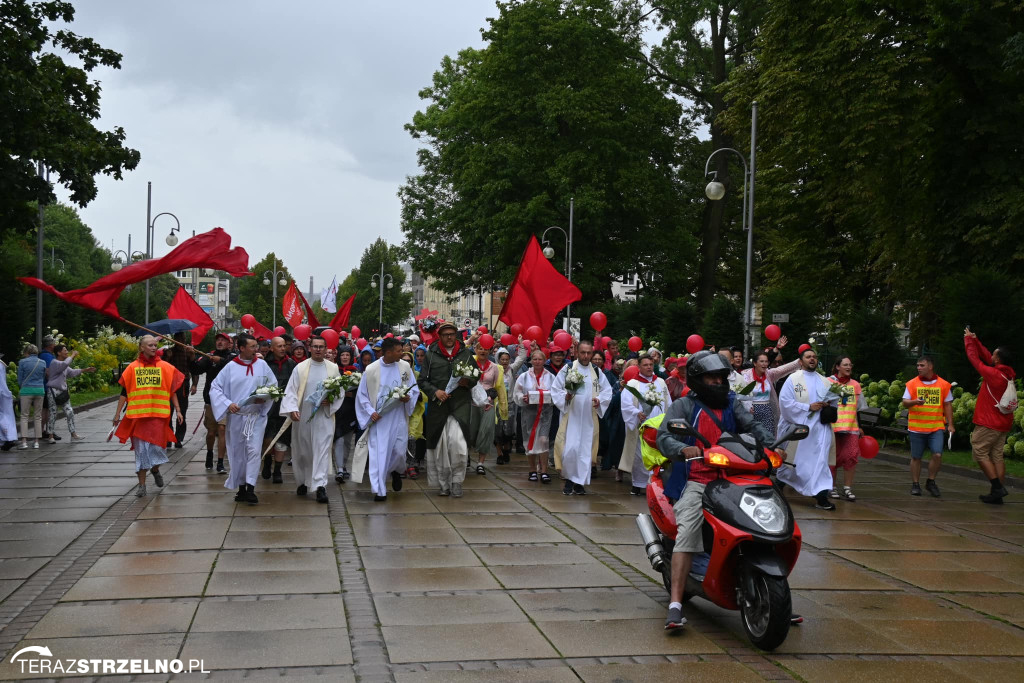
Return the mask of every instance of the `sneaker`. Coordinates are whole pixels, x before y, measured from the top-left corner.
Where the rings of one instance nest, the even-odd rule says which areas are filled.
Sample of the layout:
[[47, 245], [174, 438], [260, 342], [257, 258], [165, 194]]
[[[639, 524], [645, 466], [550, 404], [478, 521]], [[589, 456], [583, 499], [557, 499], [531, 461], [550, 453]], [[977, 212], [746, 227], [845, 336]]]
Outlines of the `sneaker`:
[[994, 493], [990, 493], [988, 494], [980, 495], [979, 498], [983, 503], [997, 505], [1003, 505], [1003, 500], [1002, 496], [997, 495]]
[[296, 492], [296, 496], [306, 496], [308, 491], [307, 485], [302, 484], [297, 487]]
[[445, 487], [440, 487], [439, 490], [438, 495], [442, 497], [445, 497], [450, 496], [450, 489]]
[[375, 493], [374, 497], [374, 501], [377, 502], [384, 502], [388, 499], [386, 495], [376, 495]]
[[572, 495], [573, 493], [573, 484], [570, 480], [566, 480], [562, 493], [567, 496]]
[[631, 495], [636, 496], [640, 496], [645, 495], [645, 489], [642, 487], [632, 486], [630, 492]]
[[142, 497], [146, 496], [147, 490], [145, 485], [138, 485], [136, 493], [135, 492], [136, 497]]
[[687, 622], [686, 618], [682, 614], [680, 608], [669, 608], [665, 624], [665, 630], [673, 630], [684, 627]]
[[48, 441], [49, 444], [56, 444], [57, 442], [55, 438], [51, 436]]
[[912, 483], [910, 494], [914, 496], [921, 496], [922, 494], [920, 484], [915, 482], [916, 483]]
[[342, 472], [343, 482], [346, 481], [351, 478], [351, 473], [348, 471], [343, 469]]
[[339, 470], [336, 474], [335, 479], [336, 483], [341, 483], [345, 480], [344, 479], [342, 472]]
[[161, 472], [157, 471], [151, 472], [154, 482], [158, 488], [162, 488], [164, 485], [164, 480]]
[[53, 434], [52, 437], [58, 441], [61, 441], [62, 439], [63, 438], [56, 434]]
[[414, 480], [418, 479], [418, 469], [414, 466], [410, 466], [407, 470], [407, 475], [409, 479]]
[[834, 511], [837, 506], [826, 498], [825, 499], [817, 500], [815, 506], [815, 508], [828, 511]]
[[278, 484], [283, 483], [283, 479], [282, 474], [279, 470], [274, 470], [272, 477], [272, 483]]
[[81, 442], [86, 440], [85, 437], [80, 436], [76, 434], [72, 434], [70, 439], [74, 442]]
[[17, 445], [18, 450], [24, 450], [28, 449], [28, 445], [24, 440]]
[[226, 471], [223, 459], [218, 459], [216, 469], [217, 473], [225, 473]]
[[851, 501], [855, 501], [856, 497], [852, 490], [852, 488], [848, 486], [843, 486], [843, 496], [846, 500]]
[[393, 491], [398, 492], [402, 490], [403, 484], [401, 476], [398, 472], [392, 472], [391, 476], [392, 482], [392, 487]]
[[451, 486], [451, 496], [454, 498], [459, 498], [463, 496], [463, 489], [461, 483], [453, 483]]
[[941, 497], [941, 493], [934, 480], [927, 480], [925, 487], [933, 497]]
[[32, 448], [35, 449], [39, 449], [39, 442], [37, 441], [36, 440], [33, 444]]
[[586, 495], [587, 492], [583, 486], [578, 484], [573, 484], [573, 495]]
[[208, 450], [206, 456], [205, 465], [205, 469], [209, 470], [213, 470], [213, 456], [212, 451]]
[[839, 499], [840, 495], [837, 489], [838, 488], [832, 488], [829, 493], [829, 497], [833, 499]]
[[272, 474], [272, 469], [273, 457], [268, 454], [268, 455], [264, 457], [264, 460], [262, 468], [261, 475], [264, 480], [269, 480]]
[[316, 490], [316, 503], [327, 504], [329, 501], [325, 487], [318, 487]]

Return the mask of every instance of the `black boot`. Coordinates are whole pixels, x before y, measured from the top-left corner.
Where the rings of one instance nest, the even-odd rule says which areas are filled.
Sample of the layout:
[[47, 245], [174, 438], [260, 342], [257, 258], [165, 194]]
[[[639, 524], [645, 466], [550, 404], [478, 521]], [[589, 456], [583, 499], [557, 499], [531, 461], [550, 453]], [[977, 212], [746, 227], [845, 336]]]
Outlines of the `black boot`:
[[274, 465], [273, 478], [272, 482], [276, 484], [283, 483], [283, 479], [281, 470], [282, 462], [275, 462]]
[[255, 505], [258, 504], [258, 499], [254, 491], [254, 486], [246, 484], [244, 488], [244, 495], [243, 497], [245, 502], [251, 505]]
[[326, 504], [329, 502], [325, 487], [318, 487], [316, 490], [316, 499], [317, 503]]
[[226, 471], [224, 466], [224, 462], [222, 458], [218, 458], [217, 463], [216, 469], [217, 473], [225, 473]]
[[393, 491], [397, 492], [402, 490], [403, 484], [400, 474], [397, 472], [392, 472], [391, 476], [392, 480], [392, 487]]
[[208, 471], [213, 469], [213, 451], [208, 449], [206, 456], [205, 467]]
[[264, 463], [263, 463], [261, 475], [264, 480], [270, 479], [271, 475], [271, 469], [273, 461], [273, 456], [270, 454], [264, 457]]
[[240, 485], [234, 499], [237, 502], [245, 502], [246, 489], [245, 485]]

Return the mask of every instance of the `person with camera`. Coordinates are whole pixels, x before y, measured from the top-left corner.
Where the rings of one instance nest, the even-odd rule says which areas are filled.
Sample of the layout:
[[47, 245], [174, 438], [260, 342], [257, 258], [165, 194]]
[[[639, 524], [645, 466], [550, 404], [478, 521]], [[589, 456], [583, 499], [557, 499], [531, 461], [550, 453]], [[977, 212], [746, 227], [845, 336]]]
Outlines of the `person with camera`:
[[74, 351], [69, 352], [67, 346], [62, 343], [54, 347], [54, 360], [50, 362], [47, 372], [46, 393], [49, 409], [46, 433], [50, 434], [49, 443], [56, 443], [54, 432], [58, 407], [63, 409], [72, 441], [81, 441], [85, 438], [78, 435], [76, 429], [74, 413], [71, 403], [67, 380], [83, 373], [93, 373], [97, 370], [94, 366], [81, 369], [72, 368], [71, 365], [78, 352]]

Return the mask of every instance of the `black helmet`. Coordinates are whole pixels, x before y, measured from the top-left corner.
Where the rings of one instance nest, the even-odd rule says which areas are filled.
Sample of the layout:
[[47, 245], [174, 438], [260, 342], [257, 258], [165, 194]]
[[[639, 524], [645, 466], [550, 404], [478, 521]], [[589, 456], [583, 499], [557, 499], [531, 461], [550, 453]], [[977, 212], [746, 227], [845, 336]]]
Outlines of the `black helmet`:
[[[726, 380], [732, 371], [732, 367], [720, 354], [710, 351], [703, 350], [689, 357], [686, 365], [687, 371], [686, 384], [699, 400], [711, 407], [718, 409], [723, 408], [728, 404], [729, 386]], [[703, 377], [718, 375], [722, 377], [723, 383], [713, 386], [708, 386], [704, 381]]]

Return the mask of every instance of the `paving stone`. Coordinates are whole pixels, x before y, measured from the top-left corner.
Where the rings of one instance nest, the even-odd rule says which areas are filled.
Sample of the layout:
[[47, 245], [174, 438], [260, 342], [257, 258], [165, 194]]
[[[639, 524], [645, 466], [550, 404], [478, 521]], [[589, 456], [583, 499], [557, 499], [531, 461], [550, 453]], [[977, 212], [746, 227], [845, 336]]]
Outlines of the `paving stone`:
[[683, 676], [686, 681], [713, 682], [726, 681], [740, 683], [762, 681], [761, 677], [741, 664], [732, 662], [722, 663], [701, 662], [687, 665], [683, 667], [675, 663], [643, 664], [618, 664], [591, 666], [573, 666], [574, 670], [585, 683], [663, 683]]
[[159, 574], [196, 573], [209, 572], [218, 554], [214, 551], [143, 555], [138, 554], [108, 555], [99, 558], [86, 573], [85, 577], [102, 577]]
[[500, 566], [491, 567], [490, 570], [501, 584], [510, 589], [533, 588], [575, 588], [591, 586], [628, 586], [626, 579], [599, 563], [589, 563], [577, 565]]
[[923, 680], [948, 681], [952, 683], [959, 683], [972, 680], [959, 674], [950, 668], [937, 663], [922, 661], [829, 661], [786, 661], [785, 666], [800, 675], [806, 681], [854, 680], [871, 680], [898, 683], [916, 683]]
[[944, 596], [950, 600], [985, 614], [997, 617], [1008, 621], [1024, 628], [1024, 595], [986, 595], [962, 594]]
[[468, 528], [458, 529], [466, 543], [560, 543], [568, 540], [565, 536], [551, 527], [545, 526], [541, 527], [508, 527]]
[[628, 656], [658, 654], [719, 653], [722, 649], [692, 627], [679, 632], [669, 633], [664, 632], [664, 616], [656, 619], [625, 619], [581, 622], [577, 621], [554, 621], [538, 622], [538, 627], [564, 657]]
[[191, 632], [245, 631], [262, 631], [304, 629], [346, 629], [344, 602], [340, 596], [319, 596], [315, 598], [297, 598], [285, 600], [272, 600], [237, 602], [212, 601], [206, 600], [199, 604]]
[[906, 646], [909, 651], [921, 654], [955, 654], [989, 656], [1011, 655], [1024, 656], [1024, 638], [1016, 631], [1009, 633], [1004, 629], [985, 621], [877, 620], [870, 624], [877, 632]]
[[192, 596], [201, 595], [209, 573], [196, 573], [156, 574], [104, 577], [86, 577], [81, 579], [62, 597], [61, 601], [79, 601]]
[[577, 621], [664, 618], [665, 608], [637, 590], [619, 591], [588, 591], [580, 590], [564, 592], [539, 592], [535, 593], [520, 591], [513, 593], [514, 598], [533, 621]]
[[422, 568], [374, 569], [366, 571], [371, 591], [376, 592], [395, 592], [412, 591], [497, 589], [501, 587], [488, 570], [481, 567], [443, 567], [439, 568]]
[[[903, 619], [907, 618], [946, 621], [954, 620], [965, 621], [975, 620], [979, 618], [966, 610], [958, 609], [944, 602], [933, 598], [903, 593], [886, 593], [851, 591], [802, 591], [793, 595], [804, 600], [808, 600], [830, 609], [826, 616], [838, 617], [847, 616], [859, 622], [876, 619]], [[808, 617], [808, 611], [805, 604], [794, 602], [794, 611]]]
[[12, 558], [0, 560], [0, 579], [4, 580], [17, 579], [25, 579], [31, 576], [50, 561], [44, 557], [38, 557], [36, 558]]
[[48, 612], [28, 634], [29, 638], [38, 639], [126, 635], [157, 633], [186, 633], [196, 610], [196, 603], [146, 603], [141, 604], [93, 605], [80, 606], [74, 605], [58, 605]]
[[390, 660], [394, 663], [415, 662], [438, 662], [461, 661], [471, 652], [474, 659], [533, 658], [557, 656], [555, 652], [537, 629], [529, 623], [494, 623], [490, 624], [453, 624], [418, 626], [385, 626], [381, 629], [384, 635]]
[[481, 566], [481, 560], [467, 547], [421, 548], [364, 547], [359, 550], [364, 566], [369, 570], [384, 568], [427, 568], [467, 566]]
[[515, 565], [576, 564], [596, 562], [595, 558], [575, 544], [567, 543], [562, 543], [554, 545], [534, 545], [492, 546], [476, 545], [472, 547], [474, 551], [486, 565], [492, 566]]
[[206, 633], [193, 633], [188, 636], [181, 654], [181, 659], [202, 659], [207, 670], [240, 668], [255, 669], [270, 667], [311, 666], [328, 666], [352, 663], [347, 631], [343, 629], [320, 628], [310, 629], [251, 631], [222, 631]]
[[409, 596], [400, 597], [379, 595], [373, 599], [380, 624], [386, 626], [453, 624], [476, 624], [526, 622], [528, 618], [513, 599], [505, 594], [476, 595], [426, 596], [421, 597]]
[[506, 681], [510, 683], [578, 683], [579, 680], [571, 668], [563, 666], [540, 668], [504, 668], [493, 671], [466, 670], [460, 671], [436, 671], [402, 672], [395, 673], [396, 683], [439, 683], [465, 681], [472, 681], [501, 683]]

